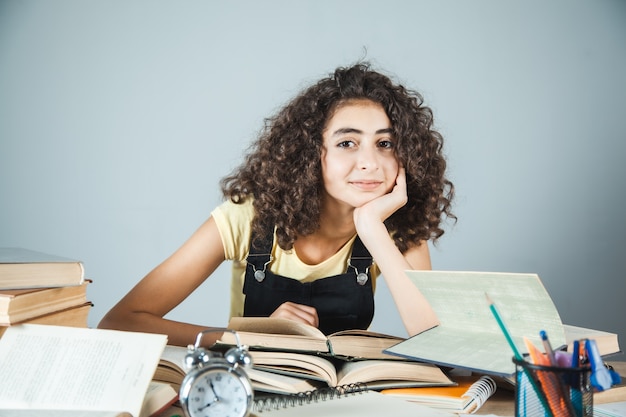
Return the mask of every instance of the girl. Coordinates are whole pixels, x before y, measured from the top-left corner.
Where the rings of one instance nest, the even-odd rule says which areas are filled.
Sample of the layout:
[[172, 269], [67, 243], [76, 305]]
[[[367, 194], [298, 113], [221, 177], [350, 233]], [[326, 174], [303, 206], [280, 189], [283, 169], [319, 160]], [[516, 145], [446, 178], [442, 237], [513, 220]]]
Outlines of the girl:
[[[374, 313], [373, 291], [376, 278], [383, 275], [409, 336], [437, 325], [437, 317], [426, 300], [405, 274], [406, 269], [431, 269], [427, 240], [435, 241], [444, 233], [441, 227], [444, 215], [455, 220], [450, 208], [455, 187], [445, 176], [446, 163], [442, 154], [443, 138], [433, 128], [432, 113], [419, 94], [394, 83], [386, 76], [361, 63], [348, 68], [340, 68], [304, 91], [268, 121], [242, 166], [221, 182], [225, 200], [183, 246], [139, 282], [101, 321], [100, 327], [168, 334], [170, 344], [188, 345], [206, 325], [175, 322], [163, 317], [200, 285], [225, 260], [233, 261], [231, 284], [231, 316], [264, 316], [281, 317], [310, 324], [327, 333], [350, 328], [368, 328]], [[208, 333], [206, 340], [219, 338], [219, 333]]]

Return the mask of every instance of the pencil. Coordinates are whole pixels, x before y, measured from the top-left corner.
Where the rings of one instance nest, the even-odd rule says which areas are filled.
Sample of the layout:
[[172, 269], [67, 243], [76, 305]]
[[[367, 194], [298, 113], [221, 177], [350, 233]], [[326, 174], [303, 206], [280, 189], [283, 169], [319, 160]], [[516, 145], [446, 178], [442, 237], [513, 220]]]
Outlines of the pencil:
[[[499, 326], [513, 352], [515, 359], [524, 363], [524, 359], [514, 342], [511, 335], [502, 319], [496, 306], [487, 293], [485, 293], [486, 298], [489, 305], [490, 310]], [[537, 383], [531, 370], [524, 366], [522, 368], [533, 388], [545, 411], [551, 416], [553, 416], [552, 410], [548, 405], [547, 400]]]
[[500, 328], [512, 350], [515, 358], [521, 361], [524, 360], [522, 356], [514, 342], [495, 305], [487, 293], [485, 293], [490, 309]]

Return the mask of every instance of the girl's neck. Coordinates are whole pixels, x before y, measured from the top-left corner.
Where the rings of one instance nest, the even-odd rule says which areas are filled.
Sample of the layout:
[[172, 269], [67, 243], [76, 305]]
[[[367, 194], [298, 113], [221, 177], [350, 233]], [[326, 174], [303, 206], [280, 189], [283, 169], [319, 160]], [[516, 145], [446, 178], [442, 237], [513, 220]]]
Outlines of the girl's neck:
[[351, 238], [356, 232], [356, 228], [354, 222], [354, 208], [345, 205], [333, 204], [326, 202], [322, 206], [320, 216], [320, 226], [319, 231], [320, 235], [328, 237], [330, 239], [338, 239]]
[[356, 230], [353, 219], [353, 210], [347, 211], [340, 208], [332, 209], [324, 206], [320, 218], [320, 228], [311, 235], [301, 236], [295, 241], [294, 246], [300, 260], [308, 264], [318, 264], [329, 258], [339, 251], [355, 234]]

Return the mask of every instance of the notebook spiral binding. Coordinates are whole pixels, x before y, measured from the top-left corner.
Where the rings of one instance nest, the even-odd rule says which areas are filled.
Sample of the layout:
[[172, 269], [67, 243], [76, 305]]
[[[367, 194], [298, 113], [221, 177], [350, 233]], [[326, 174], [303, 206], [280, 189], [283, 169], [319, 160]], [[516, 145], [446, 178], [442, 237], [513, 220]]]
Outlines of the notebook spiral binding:
[[367, 384], [362, 383], [357, 383], [353, 384], [349, 384], [333, 387], [326, 387], [300, 393], [259, 398], [255, 399], [252, 410], [257, 413], [261, 413], [282, 408], [288, 408], [300, 406], [315, 402], [332, 400], [338, 398], [350, 395], [354, 395], [362, 393], [368, 390]]
[[475, 408], [476, 410], [479, 409], [496, 390], [496, 382], [491, 378], [489, 376], [483, 375], [468, 389], [466, 395], [474, 398]]

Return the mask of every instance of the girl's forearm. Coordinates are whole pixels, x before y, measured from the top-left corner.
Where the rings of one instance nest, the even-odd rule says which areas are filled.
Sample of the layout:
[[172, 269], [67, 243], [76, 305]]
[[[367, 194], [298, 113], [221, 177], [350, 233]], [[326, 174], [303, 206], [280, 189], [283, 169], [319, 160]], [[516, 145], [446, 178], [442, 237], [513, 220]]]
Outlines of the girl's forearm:
[[407, 332], [411, 336], [431, 328], [439, 324], [438, 318], [429, 303], [420, 291], [408, 277], [404, 271], [414, 269], [430, 269], [430, 260], [426, 246], [420, 250], [426, 255], [416, 257], [415, 265], [411, 265], [395, 245], [386, 228], [382, 222], [372, 222], [363, 223], [363, 232], [359, 231], [359, 236], [375, 260], [386, 282]]

